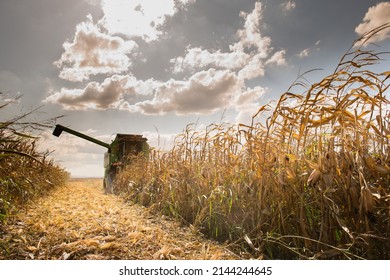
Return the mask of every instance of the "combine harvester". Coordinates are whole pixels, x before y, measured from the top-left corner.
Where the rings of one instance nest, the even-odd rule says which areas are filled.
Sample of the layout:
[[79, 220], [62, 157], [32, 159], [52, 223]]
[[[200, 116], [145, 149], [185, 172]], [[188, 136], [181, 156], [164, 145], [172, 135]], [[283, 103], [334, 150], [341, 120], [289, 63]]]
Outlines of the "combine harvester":
[[63, 131], [65, 131], [76, 136], [104, 147], [107, 148], [107, 152], [104, 155], [104, 165], [105, 171], [103, 183], [104, 188], [106, 193], [113, 193], [113, 182], [118, 171], [118, 167], [124, 165], [129, 164], [129, 155], [137, 155], [142, 152], [147, 156], [149, 152], [149, 146], [146, 138], [142, 137], [142, 135], [128, 134], [117, 134], [115, 138], [111, 144], [106, 143], [71, 129], [58, 124], [55, 128], [53, 132], [53, 136], [59, 137]]

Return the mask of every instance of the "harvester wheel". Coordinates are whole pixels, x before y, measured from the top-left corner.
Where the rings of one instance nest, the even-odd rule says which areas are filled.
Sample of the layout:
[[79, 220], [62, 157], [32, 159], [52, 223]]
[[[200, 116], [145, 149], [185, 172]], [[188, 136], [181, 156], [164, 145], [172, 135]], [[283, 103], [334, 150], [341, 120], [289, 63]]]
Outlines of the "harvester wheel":
[[107, 175], [104, 179], [103, 186], [104, 184], [105, 193], [108, 194], [112, 194], [113, 192], [113, 179], [111, 174], [107, 174]]

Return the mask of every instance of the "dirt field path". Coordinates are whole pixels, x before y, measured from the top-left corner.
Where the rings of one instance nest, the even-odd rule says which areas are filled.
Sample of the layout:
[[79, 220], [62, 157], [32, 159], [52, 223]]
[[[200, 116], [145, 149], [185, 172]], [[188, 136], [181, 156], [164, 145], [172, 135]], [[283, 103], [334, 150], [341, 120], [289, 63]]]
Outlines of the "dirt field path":
[[167, 218], [154, 216], [140, 206], [127, 204], [119, 197], [112, 195], [104, 195], [100, 180], [72, 180], [66, 187], [58, 188], [51, 195], [38, 200], [26, 210], [21, 212], [5, 226], [0, 234], [0, 259], [88, 259], [92, 260], [101, 259], [213, 259], [236, 259], [237, 257], [222, 246], [204, 239], [191, 228], [184, 228]]

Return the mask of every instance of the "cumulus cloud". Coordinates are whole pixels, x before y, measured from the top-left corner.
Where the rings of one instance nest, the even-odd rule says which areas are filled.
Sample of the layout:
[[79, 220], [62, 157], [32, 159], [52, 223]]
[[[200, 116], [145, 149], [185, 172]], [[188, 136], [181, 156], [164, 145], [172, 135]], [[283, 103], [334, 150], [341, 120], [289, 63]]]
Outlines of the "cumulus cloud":
[[303, 50], [297, 55], [301, 58], [308, 57], [310, 54], [310, 50], [311, 49], [307, 48]]
[[[107, 71], [111, 75], [102, 82], [89, 82], [82, 88], [63, 88], [53, 92], [44, 102], [61, 104], [66, 110], [105, 110], [110, 108], [148, 115], [161, 115], [172, 113], [177, 115], [196, 114], [211, 114], [225, 108], [232, 108], [243, 114], [258, 105], [258, 101], [264, 93], [264, 89], [260, 87], [253, 89], [247, 88], [245, 82], [264, 75], [266, 66], [271, 64], [278, 65], [286, 65], [285, 50], [274, 51], [270, 38], [262, 35], [260, 29], [262, 18], [262, 3], [256, 2], [254, 10], [249, 13], [240, 12], [240, 16], [244, 19], [243, 27], [236, 32], [236, 41], [229, 46], [229, 51], [211, 50], [198, 47], [187, 47], [184, 56], [179, 56], [171, 60], [174, 74], [184, 72], [188, 78], [184, 79], [172, 79], [165, 81], [157, 81], [153, 79], [145, 80], [138, 79], [131, 74], [115, 74], [127, 69], [131, 63], [129, 58], [130, 52], [136, 50], [136, 45], [131, 48], [123, 47], [131, 41], [126, 41], [122, 31], [114, 29], [114, 26], [108, 26], [108, 11], [103, 9], [106, 22], [101, 21], [95, 25], [90, 17], [88, 21], [79, 25], [73, 42], [68, 42], [64, 45], [66, 50], [60, 60], [55, 63], [64, 68], [62, 74], [64, 76], [69, 67], [73, 72], [67, 76], [69, 80], [83, 80], [97, 73], [103, 74], [105, 69], [109, 68], [111, 72]], [[114, 0], [114, 4], [121, 5], [122, 9], [127, 11], [126, 18], [130, 18], [129, 13], [137, 13], [146, 18], [152, 2], [146, 1], [131, 1], [131, 11], [129, 1]], [[164, 2], [171, 8], [157, 12], [147, 20], [153, 20], [154, 24], [167, 15], [171, 14], [182, 6], [191, 4], [195, 0], [173, 0]], [[101, 58], [111, 51], [123, 59], [107, 63]], [[107, 5], [106, 9], [114, 7], [104, 0], [101, 5]], [[143, 36], [147, 33], [141, 32], [136, 36]], [[121, 22], [121, 14], [118, 14], [118, 22]], [[150, 37], [148, 32], [150, 41], [157, 33]], [[105, 28], [100, 30], [99, 25]]]
[[130, 110], [142, 112], [144, 114], [165, 114], [170, 112], [174, 112], [179, 115], [192, 114], [209, 114], [227, 106], [231, 105], [232, 96], [241, 90], [242, 84], [235, 74], [227, 70], [218, 71], [212, 68], [206, 71], [201, 71], [195, 74], [185, 81], [170, 80], [158, 86], [155, 90], [155, 94], [153, 99], [137, 103], [133, 106], [130, 106]]
[[236, 71], [240, 79], [248, 80], [263, 76], [265, 72], [264, 68], [266, 64], [274, 63], [278, 65], [286, 64], [285, 57], [286, 51], [282, 50], [271, 55], [273, 50], [271, 46], [271, 38], [262, 35], [260, 31], [260, 25], [262, 18], [262, 3], [256, 2], [254, 10], [250, 13], [241, 12], [240, 15], [245, 20], [243, 28], [238, 30], [236, 33], [238, 41], [229, 46], [231, 52], [222, 52], [221, 50], [211, 51], [203, 49], [199, 47], [191, 48], [187, 48], [185, 56], [172, 59], [174, 73], [182, 72], [186, 70], [190, 70], [194, 71], [198, 69], [209, 67], [213, 67], [219, 69], [226, 69]]
[[122, 94], [123, 84], [123, 79], [107, 79], [101, 84], [96, 82], [92, 82], [88, 83], [84, 89], [75, 89], [63, 88], [59, 91], [48, 97], [45, 101], [51, 103], [58, 103], [62, 104], [65, 109], [72, 110], [82, 110], [90, 108], [93, 109], [107, 109], [113, 106], [120, 98]]
[[247, 62], [249, 55], [242, 52], [236, 52], [224, 53], [219, 50], [213, 52], [197, 47], [195, 48], [187, 48], [185, 57], [179, 57], [171, 59], [171, 63], [175, 63], [173, 69], [175, 73], [182, 72], [188, 70], [192, 71], [203, 68], [208, 67], [223, 69], [228, 69], [235, 70], [243, 67]]
[[88, 83], [84, 89], [75, 89], [63, 88], [59, 91], [54, 93], [47, 98], [46, 98], [45, 102], [50, 103], [60, 103], [65, 109], [72, 110], [81, 110], [90, 109], [103, 110], [111, 108], [119, 108], [128, 100], [134, 98], [138, 95], [146, 95], [152, 92], [154, 85], [156, 82], [151, 79], [146, 81], [142, 81], [136, 80], [133, 76], [123, 75], [115, 75], [105, 79], [102, 83], [94, 82]]
[[267, 56], [270, 51], [271, 38], [267, 37], [263, 37], [260, 32], [260, 23], [262, 19], [262, 5], [260, 2], [256, 2], [254, 10], [250, 13], [241, 12], [239, 15], [245, 19], [244, 28], [237, 31], [237, 34], [240, 40], [231, 47], [232, 50], [239, 51], [254, 51], [263, 55], [263, 56]]
[[241, 109], [245, 107], [249, 104], [251, 105], [255, 103], [257, 105], [258, 100], [265, 94], [266, 90], [265, 88], [258, 86], [254, 88], [248, 88], [235, 96], [234, 99], [235, 104], [238, 109]]
[[[366, 33], [384, 24], [389, 23], [390, 17], [390, 2], [382, 2], [374, 6], [369, 8], [364, 17], [363, 22], [358, 25], [355, 29], [356, 33], [361, 36]], [[378, 42], [386, 39], [390, 37], [390, 29], [385, 29], [375, 35], [377, 36], [372, 37], [368, 43], [373, 42]]]
[[260, 106], [260, 101], [263, 96], [266, 93], [267, 89], [259, 86], [252, 88], [248, 88], [238, 94], [234, 97], [235, 109], [238, 113], [235, 119], [235, 123], [250, 123], [253, 115]]
[[281, 7], [283, 11], [287, 12], [292, 10], [296, 8], [296, 3], [293, 1], [287, 1], [285, 2], [281, 4], [280, 3], [280, 7]]
[[[245, 52], [250, 52], [250, 57], [245, 66], [238, 73], [239, 77], [245, 80], [253, 79], [257, 77], [264, 76], [265, 71], [264, 69], [265, 61], [269, 56], [273, 49], [271, 46], [271, 38], [262, 35], [260, 31], [260, 23], [262, 19], [262, 6], [260, 2], [256, 2], [254, 10], [248, 14], [242, 12], [241, 15], [245, 20], [244, 28], [237, 31], [237, 34], [240, 40], [231, 47], [232, 51]], [[285, 55], [281, 51], [280, 56]]]
[[113, 108], [146, 114], [147, 115], [156, 115], [170, 113], [175, 113], [179, 115], [190, 114], [209, 114], [219, 109], [232, 105], [234, 95], [240, 93], [243, 86], [243, 82], [237, 78], [235, 74], [227, 70], [219, 71], [212, 68], [206, 71], [201, 71], [193, 75], [187, 80], [171, 80], [164, 82], [155, 81], [151, 79], [146, 81], [138, 80], [131, 76], [113, 75], [115, 76], [105, 79], [102, 83], [92, 82], [88, 83], [84, 89], [72, 89], [64, 88], [48, 97], [44, 102], [55, 103], [60, 103], [65, 109], [72, 110], [82, 110], [89, 109], [102, 110]]
[[266, 61], [266, 65], [267, 64], [286, 65], [287, 63], [285, 58], [286, 50], [281, 50], [279, 51], [274, 53], [271, 58], [270, 58]]
[[106, 88], [99, 86], [96, 82], [92, 82], [87, 85], [85, 89], [74, 89], [62, 88], [61, 91], [49, 97], [46, 101], [51, 102], [57, 102], [62, 104], [65, 109], [76, 110], [81, 110], [89, 108], [96, 109], [107, 109], [114, 106], [113, 102], [116, 102], [120, 95], [117, 91], [110, 91], [116, 86], [110, 86]]
[[264, 65], [264, 58], [262, 54], [257, 54], [253, 56], [252, 56], [250, 60], [249, 59], [247, 63], [238, 73], [239, 78], [243, 80], [250, 80], [255, 78], [258, 77], [264, 76], [265, 72]]
[[133, 41], [125, 41], [120, 37], [108, 35], [101, 31], [99, 27], [93, 23], [92, 17], [88, 16], [86, 21], [79, 24], [76, 28], [76, 32], [72, 42], [68, 41], [63, 44], [64, 52], [59, 60], [54, 63], [57, 67], [62, 68], [59, 77], [73, 82], [87, 80], [91, 75], [119, 73], [127, 70], [131, 65], [131, 61], [128, 55], [137, 49], [137, 44]]
[[180, 10], [184, 9], [195, 2], [195, 0], [164, 0], [160, 1], [146, 0], [131, 1], [127, 0], [100, 0], [100, 4], [104, 16], [96, 23], [94, 23], [92, 16], [88, 15], [86, 20], [77, 25], [75, 34], [72, 40], [66, 41], [63, 45], [64, 51], [60, 59], [54, 62], [54, 65], [61, 69], [59, 77], [68, 81], [77, 82], [88, 80], [92, 76], [100, 74], [104, 74], [109, 75], [122, 73], [129, 70], [132, 65], [132, 60], [139, 55], [139, 45], [131, 38], [139, 37], [148, 42], [152, 40], [156, 40], [163, 32], [161, 26], [165, 21], [167, 17], [173, 15]]
[[311, 55], [313, 51], [320, 51], [321, 47], [320, 49], [321, 40], [317, 40], [312, 46], [304, 49], [296, 55], [301, 59], [307, 57]]
[[121, 34], [130, 37], [140, 37], [147, 41], [156, 40], [162, 33], [161, 29], [158, 28], [165, 22], [167, 16], [173, 16], [179, 9], [194, 3], [196, 0], [161, 0], [157, 1], [153, 0], [136, 0], [132, 1], [126, 0], [101, 0], [101, 5], [104, 15], [99, 23], [105, 27], [109, 32], [111, 34]]

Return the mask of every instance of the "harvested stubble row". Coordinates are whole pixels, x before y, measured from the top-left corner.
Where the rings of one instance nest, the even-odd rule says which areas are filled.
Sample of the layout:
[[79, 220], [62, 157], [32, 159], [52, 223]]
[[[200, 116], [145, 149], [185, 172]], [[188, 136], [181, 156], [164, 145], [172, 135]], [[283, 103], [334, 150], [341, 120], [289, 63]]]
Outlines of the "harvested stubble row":
[[101, 186], [101, 180], [72, 180], [68, 185], [58, 188], [49, 196], [43, 197], [27, 207], [25, 211], [21, 211], [8, 226], [4, 227], [0, 237], [0, 259], [128, 259], [236, 259], [237, 257], [225, 248], [201, 237], [192, 228], [184, 228], [166, 218], [153, 216], [140, 206], [125, 204], [120, 197], [112, 195], [104, 195]]

